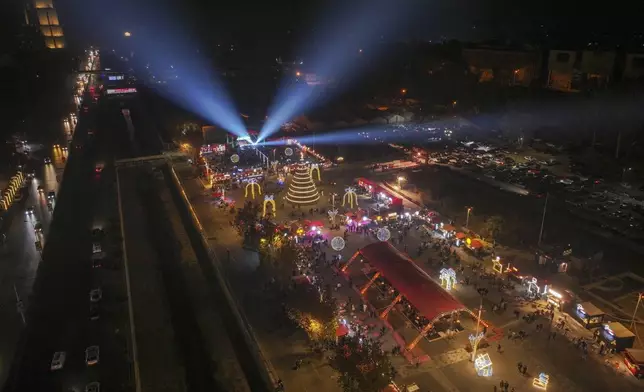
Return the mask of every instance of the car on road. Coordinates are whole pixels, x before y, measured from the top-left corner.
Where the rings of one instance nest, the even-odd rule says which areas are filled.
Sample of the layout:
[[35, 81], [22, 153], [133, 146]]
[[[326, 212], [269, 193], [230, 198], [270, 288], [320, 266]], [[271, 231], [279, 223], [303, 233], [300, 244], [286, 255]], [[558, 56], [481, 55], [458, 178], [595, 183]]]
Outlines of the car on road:
[[89, 367], [90, 366], [97, 364], [99, 361], [99, 357], [100, 353], [99, 350], [99, 346], [89, 346], [85, 351], [85, 357], [86, 363]]
[[99, 319], [100, 317], [100, 307], [98, 304], [94, 303], [92, 304], [90, 304], [89, 315], [89, 317], [91, 321], [95, 321]]
[[34, 226], [34, 231], [36, 234], [40, 234], [43, 233], [43, 226], [41, 222], [36, 222]]
[[26, 208], [25, 214], [28, 215], [32, 215], [34, 214], [34, 210], [35, 210], [34, 206], [30, 206]]
[[[59, 144], [55, 144], [54, 143], [53, 148], [56, 149], [60, 148], [60, 145]], [[69, 120], [65, 119], [65, 123], [66, 122]]]
[[102, 247], [100, 243], [98, 242], [94, 242], [93, 245], [93, 254], [100, 253], [102, 252]]
[[47, 199], [51, 201], [55, 200], [56, 195], [55, 191], [51, 191], [47, 193]]
[[95, 172], [97, 173], [101, 173], [103, 170], [105, 166], [105, 163], [101, 161], [100, 161], [96, 163], [95, 168]]
[[102, 290], [99, 288], [98, 288], [90, 291], [90, 302], [95, 303], [99, 302], [102, 298]]
[[47, 164], [51, 164], [52, 160], [51, 162], [51, 158], [47, 157], [44, 158], [44, 163]]
[[39, 185], [37, 188], [37, 190], [39, 194], [43, 194], [44, 193], [44, 189], [42, 185]]
[[88, 384], [87, 384], [85, 388], [85, 392], [100, 392], [100, 383], [98, 382], [92, 382]]
[[98, 268], [102, 267], [102, 257], [93, 257], [101, 254], [94, 254], [92, 258], [92, 267], [94, 268]]
[[66, 356], [66, 352], [55, 352], [52, 359], [50, 368], [52, 371], [62, 369], [65, 363]]

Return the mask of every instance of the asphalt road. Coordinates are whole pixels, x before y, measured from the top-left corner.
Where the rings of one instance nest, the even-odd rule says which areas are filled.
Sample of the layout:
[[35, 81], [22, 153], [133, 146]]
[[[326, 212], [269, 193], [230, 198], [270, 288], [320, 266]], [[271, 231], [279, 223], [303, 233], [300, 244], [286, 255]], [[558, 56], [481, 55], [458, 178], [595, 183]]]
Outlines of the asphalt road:
[[[113, 195], [114, 171], [109, 164], [99, 176], [93, 171], [97, 157], [110, 158], [125, 138], [125, 123], [117, 105], [107, 103], [90, 109], [89, 113], [80, 113], [77, 127], [55, 210], [54, 217], [43, 253], [43, 261], [40, 265], [34, 285], [33, 296], [27, 312], [27, 326], [20, 341], [10, 377], [5, 386], [6, 391], [37, 391], [82, 390], [88, 382], [99, 381], [103, 390], [126, 390], [130, 372], [126, 349], [126, 330], [125, 299], [118, 274], [94, 269], [91, 264], [92, 244], [91, 230], [97, 225], [102, 227], [109, 219], [115, 199]], [[90, 290], [102, 287], [101, 318], [96, 322], [89, 319]], [[99, 364], [89, 367], [85, 364], [85, 348], [97, 344], [101, 351]], [[52, 357], [55, 351], [66, 351], [67, 358], [63, 369], [53, 372], [49, 370]], [[94, 136], [87, 135], [90, 128], [95, 129]]]
[[[0, 325], [0, 385], [5, 381], [16, 345], [23, 327], [22, 319], [16, 305], [17, 296], [28, 306], [32, 288], [41, 256], [34, 245], [37, 239], [43, 243], [48, 234], [52, 214], [47, 207], [46, 194], [51, 191], [58, 192], [58, 183], [55, 178], [61, 175], [64, 168], [62, 157], [66, 155], [61, 149], [51, 152], [48, 147], [36, 146], [31, 146], [32, 156], [36, 162], [42, 162], [43, 155], [50, 156], [53, 164], [43, 165], [38, 165], [34, 179], [26, 184], [24, 191], [25, 195], [22, 201], [15, 204], [4, 217], [5, 223], [4, 231], [7, 236], [7, 241], [5, 245], [0, 247], [0, 257], [3, 261], [0, 265], [0, 319], [5, 320]], [[39, 221], [42, 225], [42, 234], [35, 234], [34, 226]], [[29, 216], [25, 213], [28, 206], [34, 206], [34, 214]], [[43, 186], [43, 193], [39, 195], [38, 186]]]

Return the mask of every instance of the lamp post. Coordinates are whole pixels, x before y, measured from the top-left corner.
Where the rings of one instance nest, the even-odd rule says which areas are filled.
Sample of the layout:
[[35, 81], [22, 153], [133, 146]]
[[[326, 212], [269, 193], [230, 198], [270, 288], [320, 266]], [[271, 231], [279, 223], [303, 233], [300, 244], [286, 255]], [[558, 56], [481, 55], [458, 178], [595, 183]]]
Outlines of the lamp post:
[[633, 328], [635, 324], [636, 315], [643, 296], [644, 296], [644, 293], [640, 293], [642, 292], [638, 293], [638, 299], [632, 318], [630, 327]]
[[471, 340], [472, 348], [472, 361], [474, 361], [476, 357], [476, 354], [478, 346], [480, 342], [483, 338], [485, 336], [484, 333], [480, 332], [480, 325], [482, 309], [482, 295], [480, 298], [480, 305], [478, 313], [475, 336], [469, 340]]
[[466, 226], [465, 224], [466, 229], [468, 229], [469, 223], [470, 214], [473, 207], [466, 207], [467, 211], [466, 220]]

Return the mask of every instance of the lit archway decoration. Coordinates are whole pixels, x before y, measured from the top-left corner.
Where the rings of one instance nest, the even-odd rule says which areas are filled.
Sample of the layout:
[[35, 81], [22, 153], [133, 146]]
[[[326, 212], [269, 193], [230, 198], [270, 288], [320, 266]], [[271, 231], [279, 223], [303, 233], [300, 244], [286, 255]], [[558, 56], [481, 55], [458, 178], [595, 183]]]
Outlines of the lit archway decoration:
[[270, 194], [272, 195], [265, 195], [264, 197], [263, 208], [263, 212], [262, 216], [265, 217], [266, 215], [267, 205], [271, 205], [272, 209], [272, 216], [275, 217], [276, 215], [276, 204], [274, 200], [274, 195]]
[[245, 190], [245, 195], [246, 199], [248, 197], [248, 193], [249, 187], [250, 187], [252, 199], [255, 199], [255, 188], [257, 188], [259, 194], [261, 195], [262, 193], [260, 184], [257, 183], [255, 179], [250, 179], [246, 185]]
[[355, 206], [358, 206], [358, 199], [356, 191], [355, 193], [355, 188], [351, 187], [347, 187], [345, 190], [345, 194], [343, 196], [343, 201], [342, 206], [344, 206], [348, 202], [350, 206], [350, 208], [353, 208], [355, 203]]
[[311, 164], [310, 168], [310, 172], [311, 180], [315, 181], [314, 180], [314, 175], [313, 177], [314, 171], [317, 172], [317, 180], [321, 182], [321, 178], [319, 166], [318, 164]]
[[440, 270], [440, 275], [441, 285], [448, 291], [449, 291], [453, 288], [456, 283], [456, 275], [455, 271], [451, 268], [444, 268]]

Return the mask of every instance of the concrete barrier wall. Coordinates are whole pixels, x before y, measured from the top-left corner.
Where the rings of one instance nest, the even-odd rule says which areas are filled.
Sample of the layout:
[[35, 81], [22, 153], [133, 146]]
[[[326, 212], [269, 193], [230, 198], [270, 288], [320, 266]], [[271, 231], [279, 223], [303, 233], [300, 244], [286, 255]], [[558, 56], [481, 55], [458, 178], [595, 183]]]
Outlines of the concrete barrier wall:
[[[187, 232], [191, 235], [191, 228], [199, 237], [201, 250], [195, 249], [198, 259], [202, 253], [208, 256], [207, 265], [200, 264], [205, 275], [211, 272], [209, 266], [212, 270], [213, 279], [217, 286], [214, 294], [222, 299], [221, 304], [227, 308], [225, 313], [230, 314], [236, 330], [228, 330], [229, 334], [238, 336], [230, 336], [247, 379], [249, 385], [253, 391], [262, 391], [271, 392], [275, 390], [278, 378], [275, 373], [270, 362], [266, 358], [263, 353], [253, 331], [238, 302], [234, 296], [222, 270], [221, 262], [215, 252], [210, 248], [205, 231], [172, 165], [168, 162], [167, 171], [170, 179], [169, 186], [172, 192], [176, 194], [182, 201], [181, 205], [177, 205], [180, 213], [189, 215], [193, 227], [186, 227]], [[238, 344], [240, 340], [243, 341], [244, 348]], [[227, 320], [222, 320], [228, 329]]]

